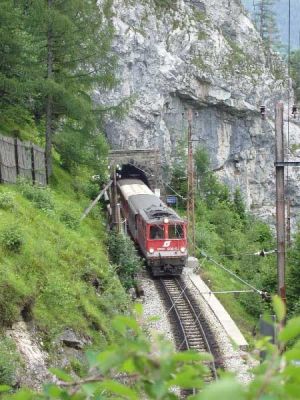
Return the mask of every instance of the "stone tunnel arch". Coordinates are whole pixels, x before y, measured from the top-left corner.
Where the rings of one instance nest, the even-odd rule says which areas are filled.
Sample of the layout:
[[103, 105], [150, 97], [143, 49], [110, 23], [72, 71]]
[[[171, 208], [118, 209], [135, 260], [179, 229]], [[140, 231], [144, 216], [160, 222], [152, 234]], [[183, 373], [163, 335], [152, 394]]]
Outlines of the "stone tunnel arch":
[[128, 177], [141, 179], [146, 184], [153, 190], [156, 188], [159, 188], [163, 189], [163, 186], [161, 176], [161, 170], [160, 151], [153, 149], [145, 150], [141, 149], [139, 150], [113, 150], [109, 152], [109, 164], [114, 166], [119, 165], [121, 168], [121, 173], [122, 177]]
[[147, 186], [151, 187], [149, 180], [151, 180], [151, 176], [148, 175], [143, 169], [136, 166], [130, 163], [126, 164], [122, 164], [120, 173], [122, 178], [133, 178], [142, 180]]

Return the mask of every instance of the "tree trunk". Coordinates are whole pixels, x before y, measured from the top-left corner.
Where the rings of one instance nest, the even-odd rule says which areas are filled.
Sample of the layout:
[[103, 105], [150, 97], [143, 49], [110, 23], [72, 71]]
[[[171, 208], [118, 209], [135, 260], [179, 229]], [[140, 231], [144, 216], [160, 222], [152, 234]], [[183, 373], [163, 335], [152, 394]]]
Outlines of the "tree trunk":
[[[52, 173], [52, 148], [53, 126], [53, 98], [52, 94], [48, 93], [47, 97], [46, 110], [46, 128], [45, 137], [46, 141], [45, 148], [48, 177], [50, 177]], [[50, 19], [48, 23], [47, 40], [47, 80], [51, 80], [53, 77], [53, 39], [52, 24]], [[49, 12], [52, 5], [52, 0], [48, 0], [48, 6]]]

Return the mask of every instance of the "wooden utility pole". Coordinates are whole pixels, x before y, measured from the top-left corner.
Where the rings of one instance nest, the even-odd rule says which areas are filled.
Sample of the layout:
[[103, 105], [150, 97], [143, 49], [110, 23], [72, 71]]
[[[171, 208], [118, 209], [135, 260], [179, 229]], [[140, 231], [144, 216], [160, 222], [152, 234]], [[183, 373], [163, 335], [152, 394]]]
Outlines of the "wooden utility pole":
[[289, 248], [291, 245], [291, 200], [289, 197], [286, 202], [287, 212], [287, 221], [286, 225], [287, 239], [287, 247]]
[[105, 193], [111, 186], [113, 182], [111, 179], [107, 184], [101, 191], [89, 206], [84, 212], [81, 217], [80, 220], [81, 221], [84, 219], [98, 202]]
[[277, 239], [277, 260], [278, 282], [278, 294], [286, 304], [285, 272], [285, 205], [284, 182], [284, 144], [283, 121], [283, 103], [279, 101], [276, 105], [275, 114], [275, 125], [276, 147], [276, 197], [276, 217]]
[[187, 170], [188, 178], [188, 184], [187, 207], [188, 229], [188, 241], [190, 254], [193, 256], [195, 255], [195, 192], [194, 167], [193, 152], [192, 129], [192, 111], [191, 108], [188, 112], [188, 172]]

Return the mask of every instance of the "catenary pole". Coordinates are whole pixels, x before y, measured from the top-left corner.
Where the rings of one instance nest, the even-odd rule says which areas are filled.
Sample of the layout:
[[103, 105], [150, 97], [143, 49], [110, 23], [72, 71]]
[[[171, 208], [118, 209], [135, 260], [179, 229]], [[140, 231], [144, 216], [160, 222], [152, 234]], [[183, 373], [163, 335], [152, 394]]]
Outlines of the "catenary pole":
[[191, 255], [194, 256], [195, 254], [195, 196], [194, 167], [193, 152], [192, 129], [192, 118], [193, 116], [191, 108], [188, 111], [188, 172], [188, 186], [187, 207], [188, 229], [188, 234], [189, 250]]
[[276, 150], [276, 218], [277, 240], [277, 261], [278, 283], [278, 294], [286, 304], [285, 272], [285, 207], [284, 184], [284, 144], [283, 121], [283, 102], [279, 102], [276, 104], [275, 115], [275, 128]]

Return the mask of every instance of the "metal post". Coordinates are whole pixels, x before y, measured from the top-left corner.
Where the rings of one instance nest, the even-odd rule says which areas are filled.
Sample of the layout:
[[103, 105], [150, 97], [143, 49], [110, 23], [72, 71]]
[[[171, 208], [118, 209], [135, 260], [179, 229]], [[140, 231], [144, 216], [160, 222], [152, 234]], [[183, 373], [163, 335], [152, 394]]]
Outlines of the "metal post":
[[189, 250], [191, 255], [194, 256], [195, 254], [195, 215], [194, 186], [194, 166], [193, 153], [192, 130], [192, 112], [191, 108], [188, 112], [188, 184], [187, 207], [188, 229], [188, 236]]
[[[276, 164], [276, 217], [277, 239], [277, 260], [278, 282], [278, 292], [283, 301], [286, 302], [285, 275], [285, 208], [284, 185], [284, 165], [279, 166]], [[284, 163], [284, 146], [283, 123], [283, 103], [279, 101], [276, 105], [275, 114], [275, 125], [276, 147], [276, 163], [281, 162]]]

